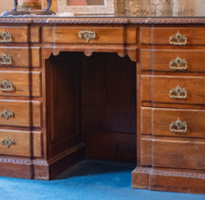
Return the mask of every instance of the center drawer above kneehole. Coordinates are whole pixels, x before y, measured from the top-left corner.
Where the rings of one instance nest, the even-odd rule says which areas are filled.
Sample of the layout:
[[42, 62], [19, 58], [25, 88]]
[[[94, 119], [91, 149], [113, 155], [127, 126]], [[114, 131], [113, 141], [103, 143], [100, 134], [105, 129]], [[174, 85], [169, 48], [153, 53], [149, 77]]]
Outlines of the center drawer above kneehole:
[[187, 72], [205, 72], [205, 51], [199, 50], [155, 50], [147, 50], [143, 49], [145, 50], [141, 50], [140, 54], [141, 56], [141, 70], [166, 71]]
[[156, 27], [150, 28], [144, 27], [140, 29], [140, 43], [143, 44], [163, 45], [181, 46], [190, 45], [204, 45], [205, 43], [205, 36], [204, 38], [205, 32], [205, 28], [184, 28], [178, 27], [168, 28]]
[[124, 44], [122, 43], [136, 44], [137, 36], [137, 29], [132, 27], [128, 28], [120, 27], [45, 27], [44, 30], [44, 39], [46, 43], [65, 43], [90, 44]]
[[205, 104], [205, 77], [183, 76], [161, 76], [153, 75], [155, 76], [146, 75], [142, 75], [141, 78], [141, 101], [153, 102], [166, 103], [173, 103], [194, 104]]

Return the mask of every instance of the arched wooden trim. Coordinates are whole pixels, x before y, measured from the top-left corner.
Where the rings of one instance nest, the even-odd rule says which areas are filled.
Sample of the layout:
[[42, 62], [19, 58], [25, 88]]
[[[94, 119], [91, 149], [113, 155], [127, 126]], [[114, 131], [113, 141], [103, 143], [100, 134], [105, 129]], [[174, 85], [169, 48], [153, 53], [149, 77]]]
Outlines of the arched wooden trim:
[[49, 59], [53, 51], [53, 49], [51, 48], [45, 48], [43, 49], [44, 53], [44, 59]]
[[116, 51], [116, 52], [120, 58], [121, 56], [122, 58], [126, 56], [126, 54], [124, 50], [120, 50], [122, 51]]
[[90, 57], [93, 53], [93, 51], [91, 50], [85, 50], [84, 53], [87, 57]]
[[53, 51], [53, 55], [56, 56], [58, 56], [60, 54], [61, 50], [59, 49], [55, 49], [54, 47]]
[[137, 62], [137, 49], [129, 50], [128, 48], [127, 53], [127, 54], [129, 57], [133, 62]]

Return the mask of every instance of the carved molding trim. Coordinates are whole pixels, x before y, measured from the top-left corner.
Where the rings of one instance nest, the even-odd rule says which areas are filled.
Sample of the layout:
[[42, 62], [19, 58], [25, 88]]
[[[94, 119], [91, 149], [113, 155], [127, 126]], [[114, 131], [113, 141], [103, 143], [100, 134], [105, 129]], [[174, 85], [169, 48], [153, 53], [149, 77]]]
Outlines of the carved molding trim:
[[138, 167], [134, 170], [134, 172], [141, 173], [150, 173], [153, 169], [152, 168], [148, 168]]
[[205, 18], [129, 18], [129, 23], [134, 24], [205, 24]]
[[147, 174], [151, 175], [168, 176], [177, 177], [194, 178], [205, 179], [205, 173], [189, 172], [184, 172], [164, 170], [159, 170], [151, 168], [149, 168], [137, 167], [134, 171], [134, 173], [149, 173]]
[[24, 24], [27, 23], [25, 24], [33, 23], [33, 22], [32, 18], [10, 18], [2, 17], [4, 18], [0, 18], [0, 23], [4, 23], [17, 24]]
[[154, 18], [142, 18], [138, 17], [132, 18], [105, 18], [107, 17], [97, 18], [36, 18], [38, 17], [32, 18], [22, 18], [20, 15], [19, 18], [11, 18], [1, 17], [0, 19], [0, 23], [17, 24], [32, 24], [30, 23], [39, 24], [205, 24], [205, 18]]
[[45, 24], [43, 23], [50, 24], [127, 24], [129, 23], [129, 19], [127, 18], [33, 18], [33, 23], [40, 23]]
[[192, 178], [196, 178], [205, 179], [205, 173], [201, 173], [189, 172], [183, 172], [163, 170], [159, 170], [153, 169], [155, 170], [152, 170], [150, 175], [157, 175], [166, 176], [181, 177]]
[[0, 162], [14, 163], [19, 164], [32, 164], [32, 161], [30, 160], [20, 159], [6, 158], [0, 158]]
[[14, 163], [19, 164], [29, 164], [42, 165], [46, 165], [48, 164], [47, 161], [41, 160], [32, 160], [34, 161], [27, 159], [21, 159], [7, 158], [0, 157], [0, 162]]
[[33, 160], [33, 164], [38, 165], [48, 165], [47, 161], [41, 160]]

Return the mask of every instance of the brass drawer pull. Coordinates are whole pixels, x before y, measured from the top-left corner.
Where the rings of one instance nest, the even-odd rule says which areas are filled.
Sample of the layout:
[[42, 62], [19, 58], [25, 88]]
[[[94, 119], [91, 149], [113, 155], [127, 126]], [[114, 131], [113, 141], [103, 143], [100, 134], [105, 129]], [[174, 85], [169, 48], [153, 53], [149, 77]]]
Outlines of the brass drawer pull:
[[14, 140], [10, 140], [7, 136], [7, 138], [1, 141], [2, 145], [6, 145], [9, 149], [10, 146], [15, 144], [15, 141]]
[[12, 57], [11, 56], [6, 54], [7, 53], [2, 53], [4, 54], [0, 55], [0, 64], [3, 65], [11, 65], [12, 63]]
[[91, 39], [92, 40], [96, 38], [96, 36], [95, 32], [89, 31], [80, 31], [78, 34], [79, 38], [82, 39], [86, 40], [88, 43]]
[[12, 117], [14, 117], [14, 116], [13, 112], [11, 112], [7, 109], [6, 109], [0, 113], [0, 116], [6, 118], [7, 120]]
[[182, 59], [178, 56], [177, 58], [172, 60], [169, 64], [169, 68], [175, 70], [186, 70], [188, 65], [187, 60], [186, 59]]
[[171, 123], [169, 129], [171, 132], [180, 133], [187, 132], [187, 123], [185, 122], [183, 122], [179, 119], [177, 120], [176, 121]]
[[0, 34], [0, 43], [7, 43], [12, 41], [12, 34], [5, 31], [5, 30], [1, 33]]
[[14, 90], [13, 83], [8, 81], [8, 80], [5, 79], [3, 82], [0, 82], [0, 91], [7, 92], [15, 91]]
[[179, 85], [175, 88], [172, 88], [169, 93], [170, 98], [179, 99], [183, 99], [187, 98], [187, 91], [184, 87], [183, 90]]
[[183, 36], [179, 31], [174, 35], [173, 35], [169, 38], [169, 42], [170, 44], [182, 46], [180, 45], [186, 45], [187, 43], [187, 38], [184, 34]]

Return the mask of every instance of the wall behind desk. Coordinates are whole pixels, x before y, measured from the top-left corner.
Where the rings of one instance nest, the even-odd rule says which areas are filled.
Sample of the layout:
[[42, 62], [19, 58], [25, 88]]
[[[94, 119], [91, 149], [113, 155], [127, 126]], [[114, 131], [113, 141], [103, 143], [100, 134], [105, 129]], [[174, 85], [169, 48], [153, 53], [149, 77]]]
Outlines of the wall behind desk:
[[0, 13], [4, 12], [6, 10], [11, 10], [12, 9], [14, 4], [14, 0], [9, 0], [3, 1], [5, 0], [0, 0]]
[[[6, 10], [11, 10], [13, 8], [14, 4], [14, 0], [9, 0], [3, 1], [5, 0], [0, 0], [0, 13], [4, 12]], [[51, 9], [56, 12], [57, 12], [57, 0], [53, 0], [52, 3]], [[44, 8], [46, 7], [47, 3], [47, 1], [45, 0], [41, 0], [43, 7]]]

